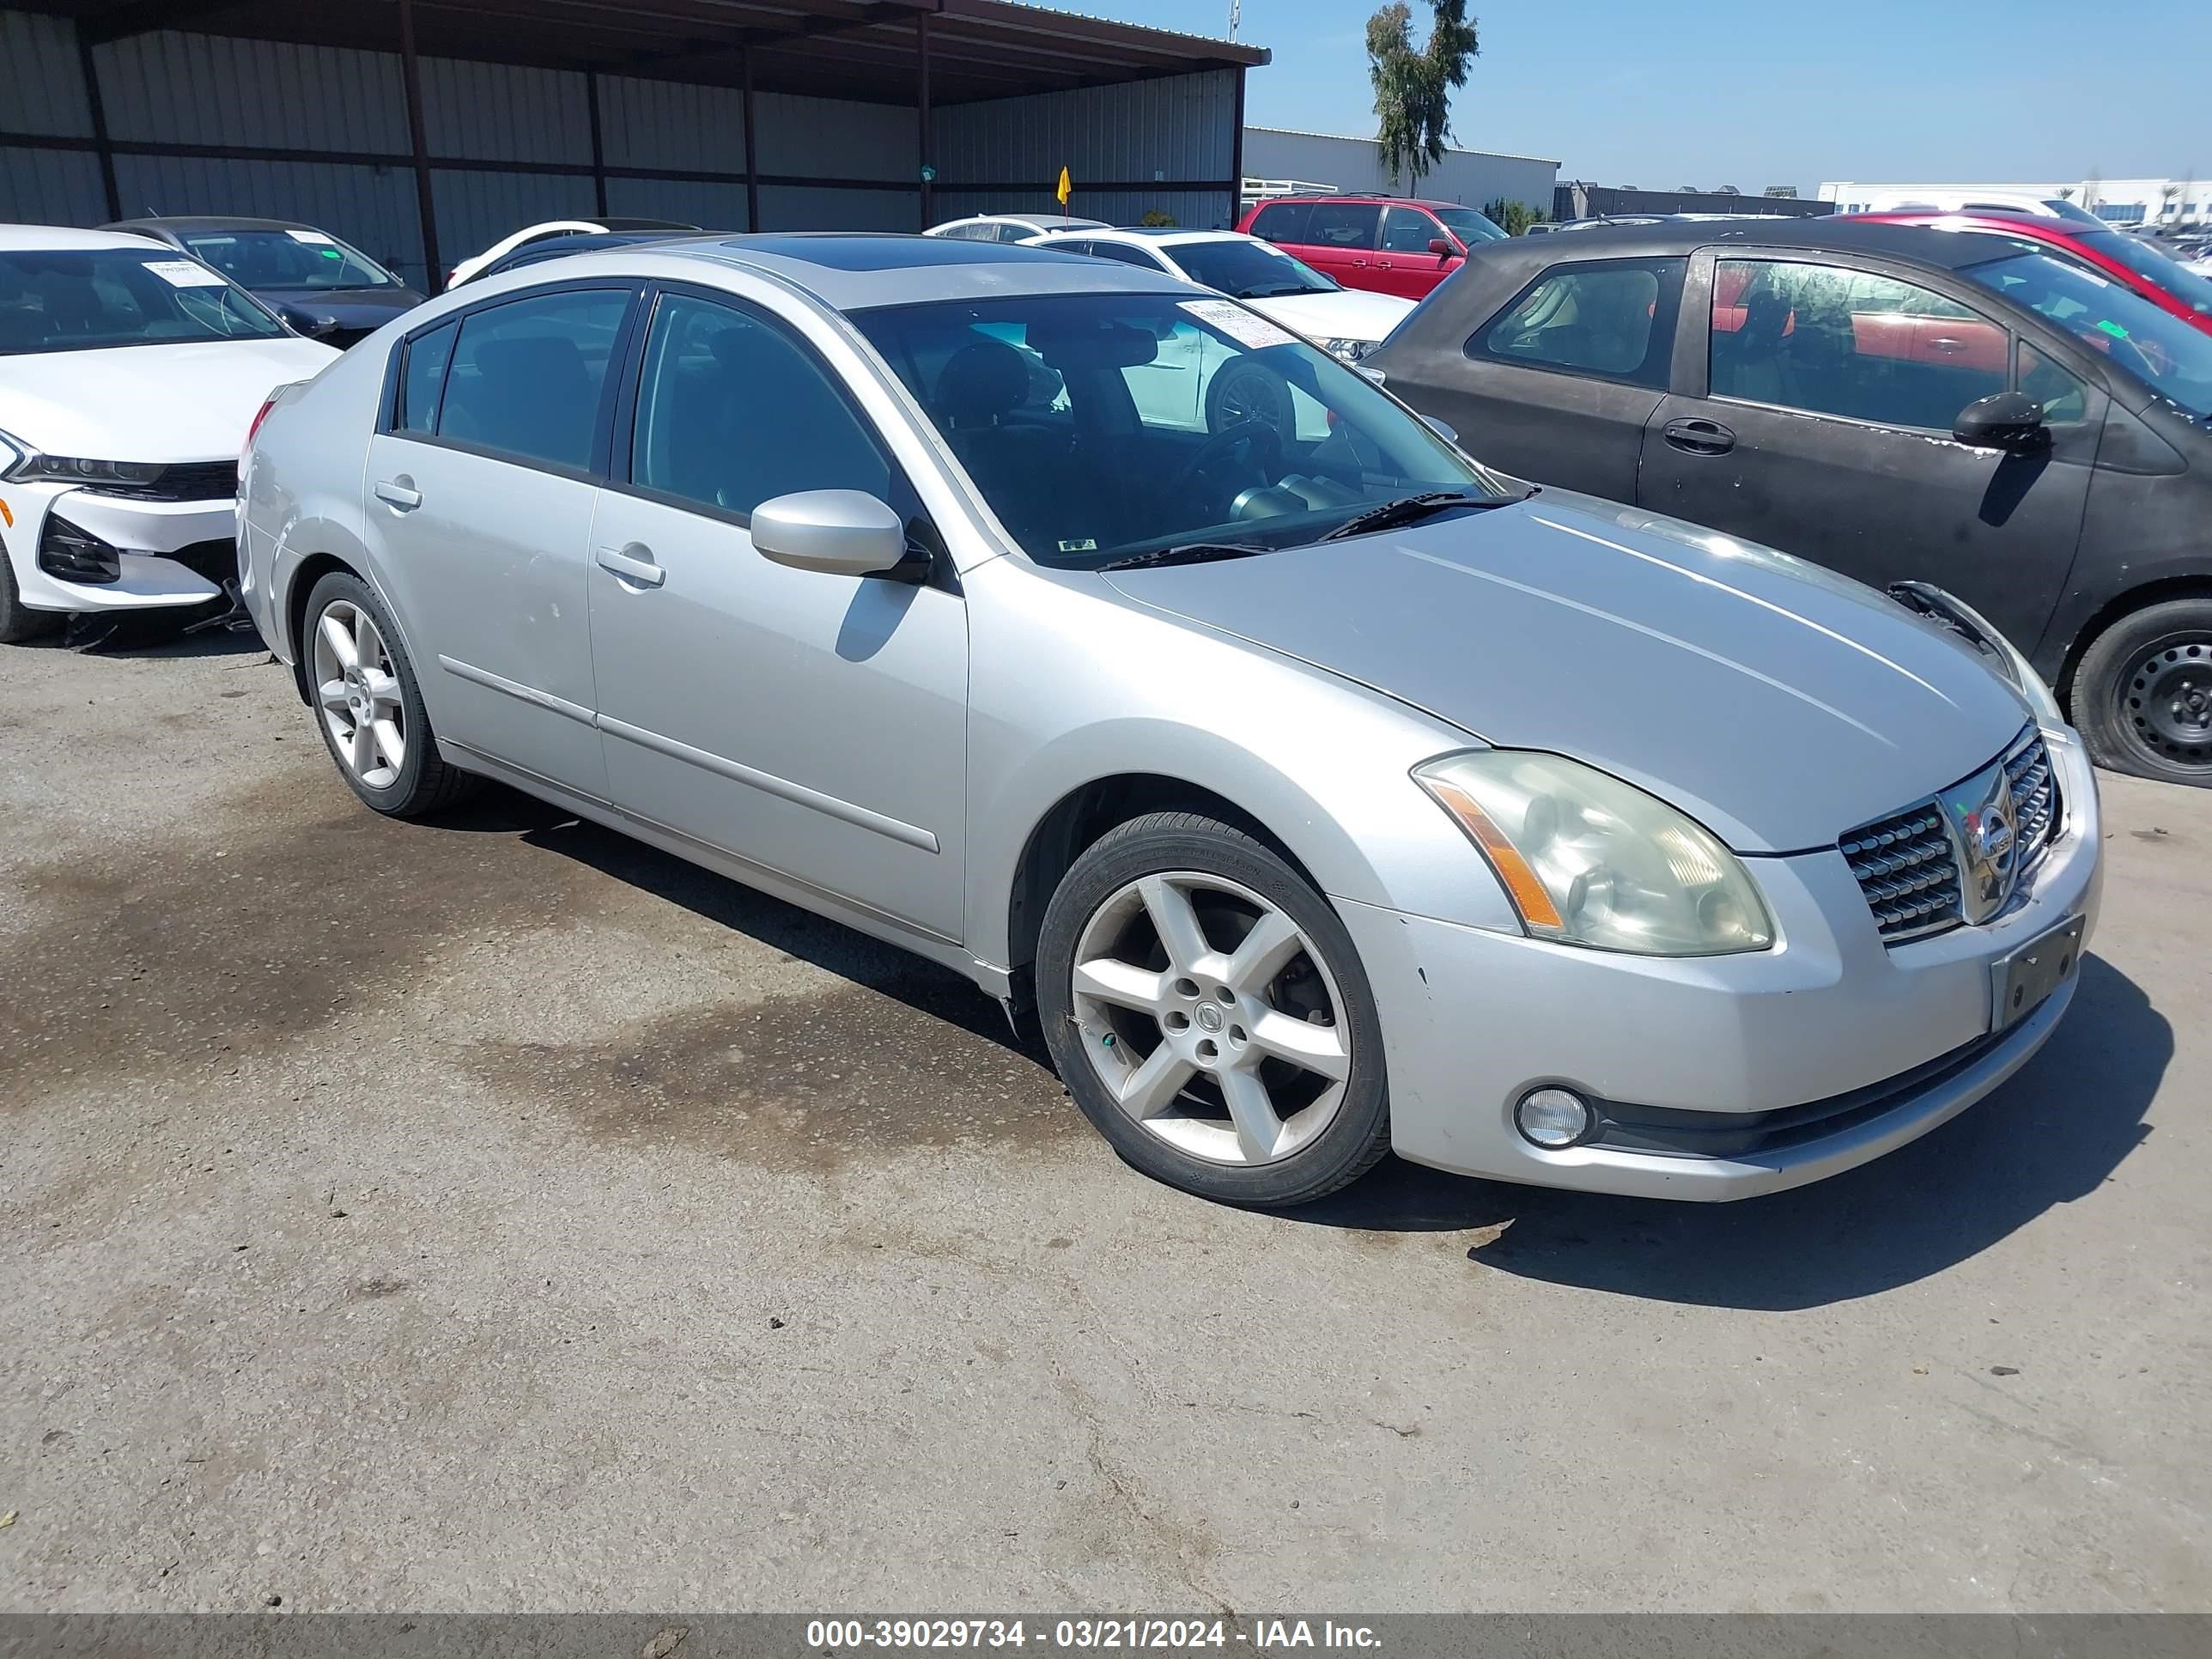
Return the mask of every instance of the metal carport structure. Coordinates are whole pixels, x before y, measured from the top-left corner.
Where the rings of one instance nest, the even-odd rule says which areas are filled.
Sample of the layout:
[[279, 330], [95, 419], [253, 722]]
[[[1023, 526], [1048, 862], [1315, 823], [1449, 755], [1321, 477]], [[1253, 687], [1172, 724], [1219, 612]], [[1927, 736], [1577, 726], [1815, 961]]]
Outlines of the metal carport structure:
[[82, 222], [149, 211], [257, 212], [314, 221], [387, 256], [405, 234], [408, 264], [428, 273], [535, 216], [614, 213], [685, 219], [716, 228], [913, 228], [970, 211], [1048, 208], [1062, 166], [1075, 178], [1078, 211], [1122, 221], [1156, 207], [1183, 223], [1231, 222], [1237, 210], [1245, 70], [1268, 61], [1266, 50], [990, 0], [24, 0], [0, 12], [0, 42], [19, 89], [0, 112], [0, 215]]

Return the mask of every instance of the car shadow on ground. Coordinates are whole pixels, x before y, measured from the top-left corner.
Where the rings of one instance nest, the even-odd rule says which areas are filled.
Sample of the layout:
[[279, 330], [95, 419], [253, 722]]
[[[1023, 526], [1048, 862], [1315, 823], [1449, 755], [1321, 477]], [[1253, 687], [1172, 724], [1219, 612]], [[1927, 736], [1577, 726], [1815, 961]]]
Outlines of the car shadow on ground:
[[1990, 1247], [2052, 1207], [2092, 1194], [2152, 1132], [2142, 1121], [2172, 1054], [2172, 1030], [2136, 984], [2094, 954], [2084, 962], [2074, 1005], [2045, 1048], [2004, 1086], [1940, 1129], [1873, 1163], [1806, 1188], [1730, 1204], [1705, 1205], [1578, 1194], [1462, 1179], [1394, 1161], [1354, 1188], [1293, 1215], [1314, 1224], [1376, 1231], [1503, 1230], [1467, 1252], [1477, 1265], [1535, 1279], [1662, 1301], [1768, 1310], [1809, 1308], [1877, 1293], [1942, 1272]]
[[[2051, 1207], [2092, 1194], [2151, 1132], [2142, 1121], [2172, 1054], [2172, 1030], [2136, 983], [2100, 957], [2086, 958], [2074, 1005], [2045, 1048], [1996, 1093], [1931, 1134], [1868, 1165], [1798, 1190], [1731, 1204], [1702, 1205], [1564, 1192], [1456, 1176], [1392, 1159], [1340, 1194], [1282, 1215], [1293, 1223], [1374, 1233], [1491, 1231], [1467, 1252], [1477, 1266], [1568, 1285], [1666, 1301], [1765, 1310], [1801, 1310], [1871, 1295], [1939, 1273], [1985, 1249]], [[1049, 1060], [1033, 1025], [1015, 1034], [999, 1006], [962, 975], [544, 803], [499, 787], [435, 821], [441, 830], [513, 835], [971, 1033], [1049, 1072]]]
[[210, 626], [183, 633], [161, 621], [157, 613], [149, 621], [144, 612], [122, 612], [105, 625], [98, 621], [41, 635], [15, 648], [58, 650], [127, 660], [167, 660], [216, 657], [258, 658], [282, 673], [258, 634], [249, 627], [237, 629]]

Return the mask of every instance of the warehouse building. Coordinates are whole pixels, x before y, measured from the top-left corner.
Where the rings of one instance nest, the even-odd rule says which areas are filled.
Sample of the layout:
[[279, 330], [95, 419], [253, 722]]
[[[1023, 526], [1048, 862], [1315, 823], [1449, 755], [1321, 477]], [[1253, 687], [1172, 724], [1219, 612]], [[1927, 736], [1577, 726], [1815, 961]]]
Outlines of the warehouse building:
[[568, 216], [640, 216], [727, 230], [842, 228], [908, 231], [969, 213], [1048, 209], [1063, 167], [1076, 190], [1071, 211], [1126, 223], [1155, 210], [1189, 226], [1229, 222], [1237, 202], [1245, 72], [1269, 55], [1248, 46], [1093, 20], [1000, 0], [52, 0], [0, 9], [0, 58], [11, 70], [0, 113], [0, 219], [83, 225], [152, 214], [219, 213], [303, 220], [352, 241], [418, 284], [520, 226]]
[[1255, 185], [1285, 183], [1325, 185], [1346, 192], [1408, 195], [1480, 208], [1499, 199], [1518, 201], [1540, 212], [1551, 210], [1558, 161], [1450, 148], [1422, 179], [1392, 182], [1376, 140], [1250, 125], [1243, 133], [1243, 173]]

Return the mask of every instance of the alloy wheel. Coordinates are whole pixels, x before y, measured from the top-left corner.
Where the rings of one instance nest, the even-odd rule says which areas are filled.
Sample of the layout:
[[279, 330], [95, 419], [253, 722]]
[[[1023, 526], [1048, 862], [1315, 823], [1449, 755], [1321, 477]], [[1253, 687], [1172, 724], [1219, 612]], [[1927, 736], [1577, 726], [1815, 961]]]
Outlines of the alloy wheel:
[[1173, 871], [1143, 877], [1120, 888], [1091, 914], [1074, 951], [1071, 1002], [1087, 1059], [1116, 1103], [1142, 1128], [1187, 1155], [1219, 1164], [1252, 1166], [1279, 1163], [1313, 1140], [1338, 1113], [1352, 1070], [1352, 1033], [1338, 988], [1319, 949], [1286, 914], [1247, 887], [1210, 872]]
[[317, 623], [313, 649], [313, 666], [319, 704], [336, 754], [356, 779], [368, 788], [389, 788], [398, 781], [406, 757], [406, 717], [401, 690], [388, 647], [374, 619], [365, 609], [344, 599], [326, 605]]

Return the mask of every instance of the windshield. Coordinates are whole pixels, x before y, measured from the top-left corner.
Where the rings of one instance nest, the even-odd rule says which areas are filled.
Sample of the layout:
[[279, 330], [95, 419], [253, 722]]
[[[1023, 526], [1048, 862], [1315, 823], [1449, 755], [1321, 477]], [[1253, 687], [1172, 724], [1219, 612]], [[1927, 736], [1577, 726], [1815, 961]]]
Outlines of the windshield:
[[194, 255], [248, 289], [347, 289], [400, 287], [398, 279], [366, 256], [323, 232], [311, 229], [232, 229], [182, 234], [180, 238]]
[[1161, 250], [1193, 281], [1243, 300], [1336, 290], [1338, 285], [1300, 261], [1267, 244], [1254, 240], [1220, 240], [1174, 244]]
[[1094, 294], [922, 304], [851, 314], [929, 416], [999, 520], [1031, 556], [1045, 565], [1087, 569], [1139, 554], [1204, 541], [1268, 550], [1311, 543], [1361, 512], [1413, 495], [1441, 490], [1504, 499], [1506, 483], [1467, 460], [1369, 380], [1254, 312], [1227, 300]]
[[2115, 281], [2067, 260], [2043, 253], [2025, 253], [1967, 268], [1962, 273], [2062, 328], [2198, 419], [2212, 414], [2212, 337]]
[[1480, 212], [1465, 207], [1437, 207], [1431, 210], [1464, 246], [1472, 246], [1486, 241], [1507, 240], [1505, 233]]
[[218, 273], [185, 257], [149, 247], [143, 252], [126, 248], [0, 252], [0, 354], [17, 355], [247, 338], [284, 337], [287, 331], [273, 315]]
[[2180, 301], [2197, 315], [2212, 317], [2212, 282], [2182, 266], [2164, 252], [2129, 235], [2111, 230], [2081, 235], [2082, 245], [2123, 265]]

